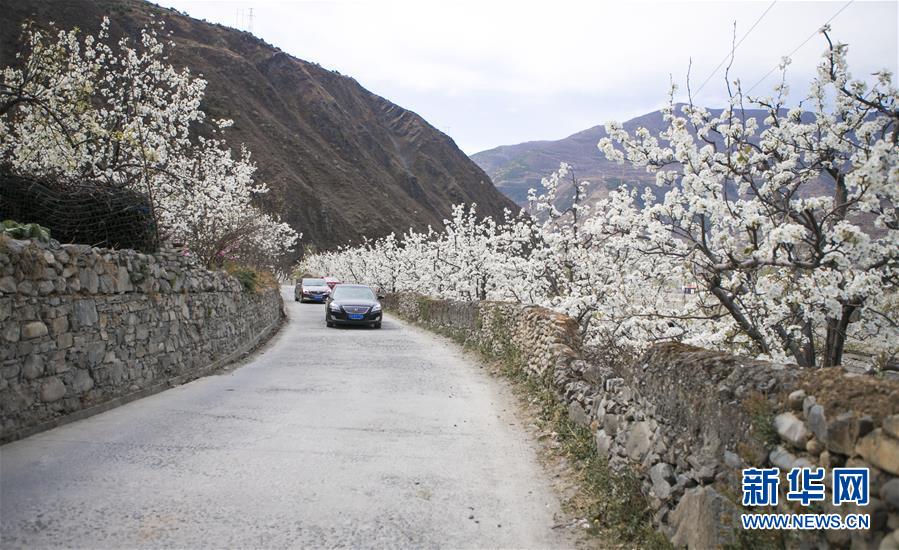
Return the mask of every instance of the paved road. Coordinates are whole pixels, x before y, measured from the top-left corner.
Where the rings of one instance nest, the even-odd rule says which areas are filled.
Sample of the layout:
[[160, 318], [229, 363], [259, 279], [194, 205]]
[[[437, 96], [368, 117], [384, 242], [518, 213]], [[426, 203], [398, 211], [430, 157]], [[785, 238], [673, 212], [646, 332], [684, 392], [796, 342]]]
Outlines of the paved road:
[[0, 547], [37, 547], [55, 546], [98, 547], [172, 546], [185, 547], [498, 547], [541, 547], [570, 545], [552, 526], [560, 505], [536, 459], [535, 447], [512, 414], [510, 393], [450, 343], [387, 316], [381, 329], [326, 329], [322, 304], [294, 304], [286, 287], [284, 291], [290, 322], [271, 343], [244, 366], [151, 396], [99, 415], [0, 447]]

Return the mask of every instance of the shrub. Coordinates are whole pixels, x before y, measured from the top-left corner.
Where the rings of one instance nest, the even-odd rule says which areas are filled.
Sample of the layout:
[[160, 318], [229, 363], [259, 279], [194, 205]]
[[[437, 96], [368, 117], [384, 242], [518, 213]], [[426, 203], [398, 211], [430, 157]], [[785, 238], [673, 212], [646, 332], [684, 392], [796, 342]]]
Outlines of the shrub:
[[21, 224], [13, 220], [4, 220], [0, 226], [0, 233], [6, 234], [15, 239], [34, 239], [43, 242], [50, 242], [50, 230], [36, 223]]
[[227, 272], [239, 280], [247, 292], [256, 292], [267, 289], [274, 288], [278, 288], [278, 282], [272, 273], [247, 266], [236, 264], [226, 264], [224, 267]]

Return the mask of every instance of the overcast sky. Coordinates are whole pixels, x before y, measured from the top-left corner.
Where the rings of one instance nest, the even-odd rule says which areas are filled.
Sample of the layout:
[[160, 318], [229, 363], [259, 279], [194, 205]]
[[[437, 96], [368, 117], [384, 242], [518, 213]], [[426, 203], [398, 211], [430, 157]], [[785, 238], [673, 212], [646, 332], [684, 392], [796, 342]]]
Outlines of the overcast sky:
[[[832, 17], [833, 38], [850, 44], [850, 69], [859, 78], [885, 67], [897, 73], [899, 11], [896, 2], [868, 2], [774, 2], [568, 2], [392, 0], [263, 1], [157, 0], [160, 5], [173, 7], [191, 16], [247, 30], [252, 7], [252, 32], [290, 54], [356, 78], [365, 88], [417, 113], [451, 136], [467, 154], [524, 141], [560, 138], [609, 120], [623, 121], [663, 106], [671, 76], [683, 87], [689, 61], [692, 57], [691, 82], [697, 103], [721, 107], [725, 95], [723, 67], [696, 94], [695, 92], [729, 52], [736, 22], [737, 41], [765, 14], [737, 49], [731, 74], [750, 88]], [[794, 99], [800, 99], [826, 44], [821, 35], [815, 35], [793, 55], [788, 77]], [[777, 70], [754, 88], [753, 94], [769, 92], [780, 76]]]

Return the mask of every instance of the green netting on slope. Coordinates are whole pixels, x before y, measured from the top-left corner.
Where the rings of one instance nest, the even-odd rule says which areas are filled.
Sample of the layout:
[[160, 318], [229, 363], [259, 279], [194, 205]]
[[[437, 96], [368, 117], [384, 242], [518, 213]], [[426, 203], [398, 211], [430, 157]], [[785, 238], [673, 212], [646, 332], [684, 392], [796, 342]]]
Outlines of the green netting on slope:
[[0, 220], [11, 219], [21, 223], [36, 223], [50, 230], [52, 238], [62, 243], [76, 243], [108, 248], [128, 248], [152, 253], [158, 249], [158, 240], [154, 215], [149, 201], [145, 195], [128, 190], [111, 188], [88, 183], [75, 183], [55, 184], [51, 182], [41, 182], [16, 176], [0, 171]]

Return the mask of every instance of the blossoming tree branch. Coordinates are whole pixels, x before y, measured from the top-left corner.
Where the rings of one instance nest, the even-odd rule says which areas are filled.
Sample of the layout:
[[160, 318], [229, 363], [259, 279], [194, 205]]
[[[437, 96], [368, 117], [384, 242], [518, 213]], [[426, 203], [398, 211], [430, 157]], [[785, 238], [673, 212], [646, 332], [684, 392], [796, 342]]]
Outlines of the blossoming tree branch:
[[166, 45], [160, 37], [161, 24], [149, 24], [135, 43], [125, 38], [111, 45], [108, 21], [105, 17], [98, 34], [79, 37], [78, 30], [47, 32], [28, 24], [23, 30], [24, 48], [17, 56], [17, 63], [0, 71], [0, 160], [18, 174], [62, 182], [88, 182], [137, 191], [149, 197], [163, 237], [183, 243], [207, 265], [219, 264], [225, 257], [260, 265], [271, 265], [275, 258], [293, 248], [298, 236], [288, 225], [252, 205], [253, 197], [267, 192], [266, 186], [253, 180], [256, 169], [249, 152], [242, 148], [236, 158], [221, 134], [232, 122], [225, 120], [209, 120], [200, 108], [207, 82], [167, 63]]
[[[673, 88], [664, 115], [667, 128], [656, 136], [641, 128], [632, 135], [612, 122], [598, 148], [610, 159], [643, 167], [656, 175], [657, 188], [638, 192], [622, 187], [592, 205], [586, 199], [587, 183], [577, 179], [567, 165], [542, 182], [543, 192], [531, 191], [531, 210], [538, 218], [508, 213], [503, 223], [476, 219], [475, 206], [457, 206], [442, 232], [408, 233], [306, 258], [301, 269], [379, 285], [389, 291], [408, 290], [443, 298], [515, 300], [549, 307], [575, 317], [592, 344], [636, 351], [658, 340], [673, 340], [807, 366], [841, 365], [847, 348], [867, 353], [880, 365], [895, 358], [899, 348], [899, 119], [898, 92], [888, 71], [879, 72], [871, 85], [851, 77], [846, 63], [847, 45], [832, 42], [827, 28], [821, 30], [828, 45], [802, 107], [787, 108], [788, 88], [781, 82], [773, 97], [746, 97], [738, 81], [728, 83], [730, 102], [718, 115], [692, 104], [676, 106]], [[561, 183], [568, 178], [575, 191], [573, 203], [564, 209], [557, 200]], [[681, 284], [696, 284], [700, 292], [689, 300], [680, 295]], [[761, 108], [768, 114], [762, 122], [746, 115], [747, 107]]]

